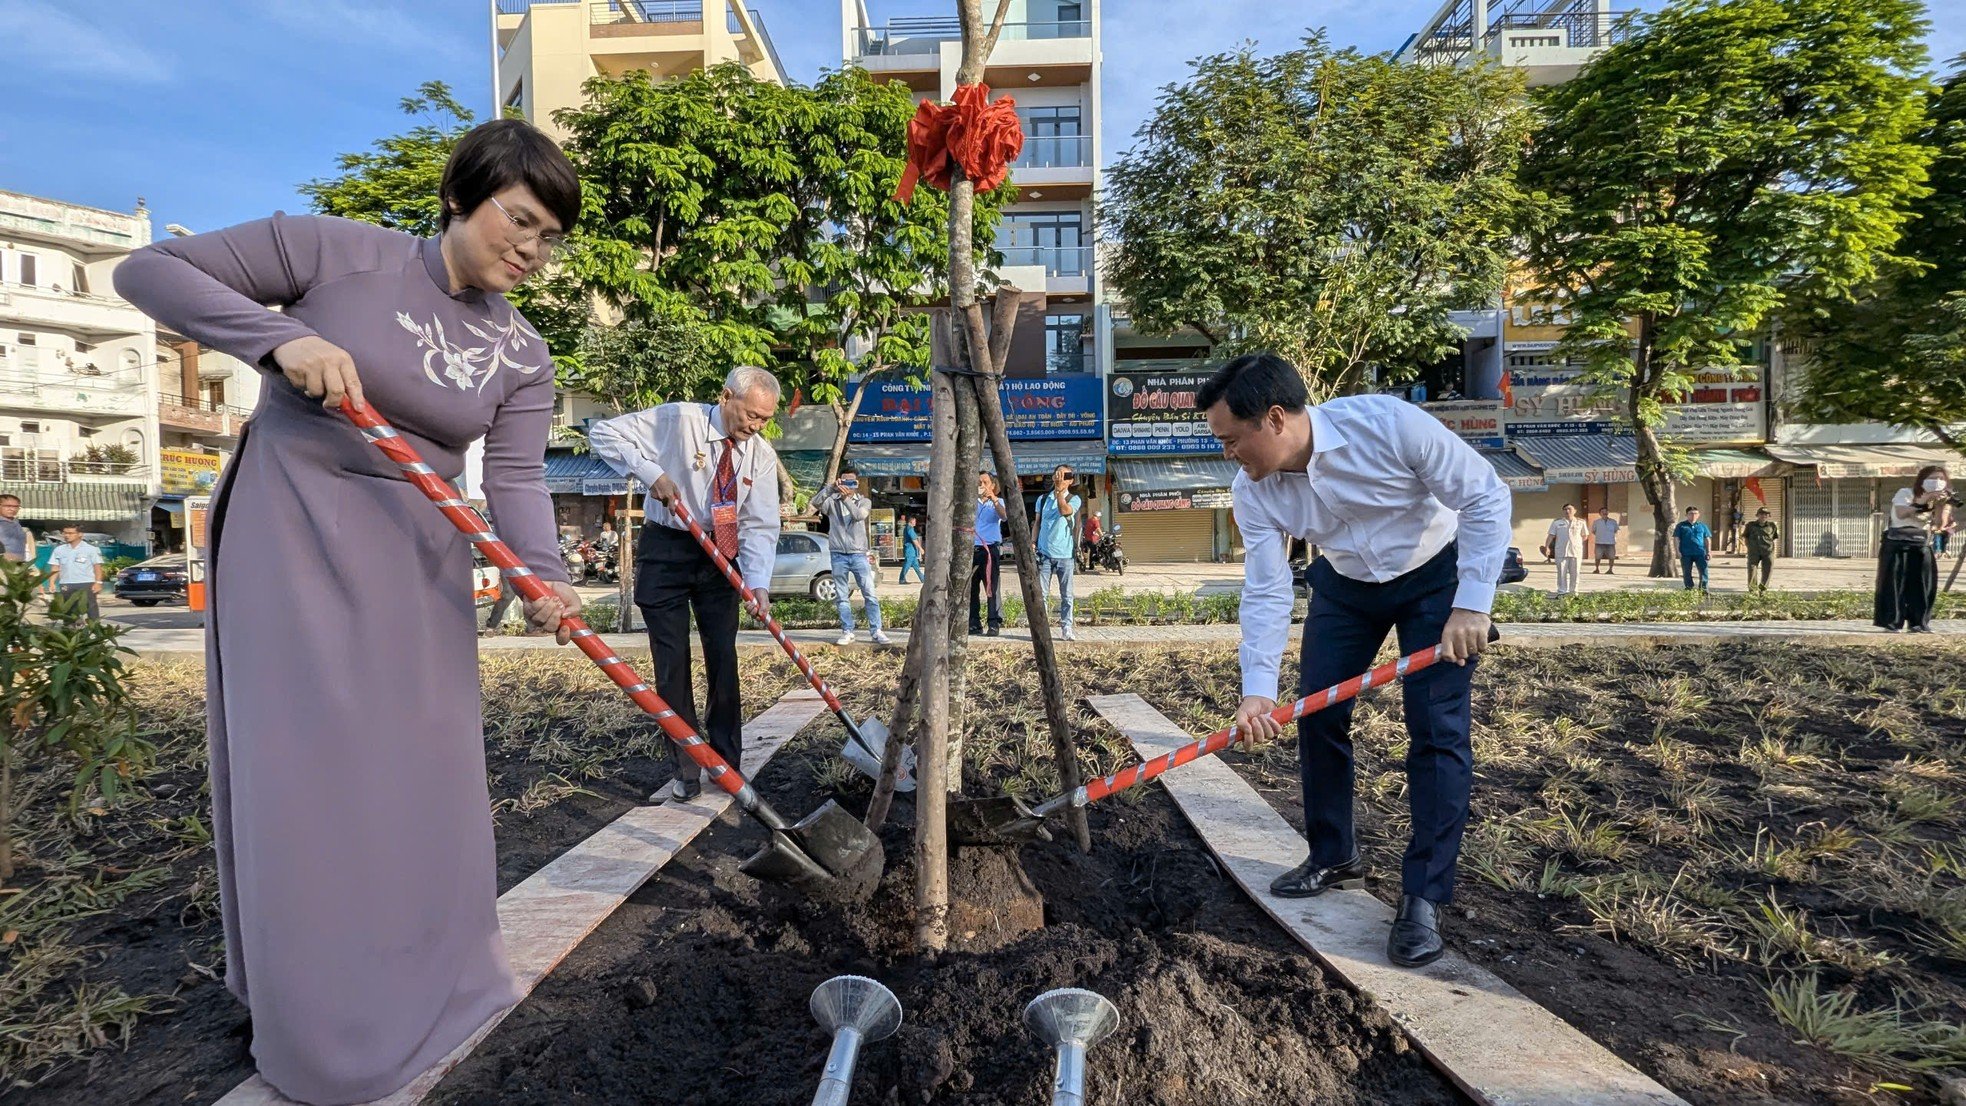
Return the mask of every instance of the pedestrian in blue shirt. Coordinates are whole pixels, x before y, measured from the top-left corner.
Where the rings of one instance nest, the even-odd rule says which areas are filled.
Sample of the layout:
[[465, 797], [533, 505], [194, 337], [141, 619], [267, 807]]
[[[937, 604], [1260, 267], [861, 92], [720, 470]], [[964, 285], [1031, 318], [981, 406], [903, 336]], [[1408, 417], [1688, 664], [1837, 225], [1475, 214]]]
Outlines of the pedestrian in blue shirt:
[[1710, 528], [1701, 520], [1701, 511], [1694, 506], [1686, 509], [1686, 518], [1674, 527], [1673, 534], [1682, 564], [1682, 574], [1685, 590], [1694, 590], [1694, 573], [1697, 566], [1699, 580], [1698, 587], [1703, 593], [1708, 589]]
[[913, 572], [918, 582], [924, 577], [921, 568], [921, 544], [919, 532], [913, 516], [904, 516], [901, 537], [903, 563], [897, 582], [904, 583], [909, 582], [909, 574]]
[[56, 546], [51, 555], [49, 590], [63, 595], [86, 590], [88, 594], [87, 609], [90, 620], [100, 620], [99, 599], [104, 561], [99, 549], [83, 540], [81, 527], [71, 524], [62, 529], [63, 544]]
[[1002, 529], [1005, 507], [999, 493], [996, 479], [991, 473], [980, 473], [978, 479], [978, 498], [975, 519], [969, 614], [969, 631], [972, 635], [985, 633], [981, 615], [980, 592], [987, 591], [988, 628], [986, 636], [998, 636], [1004, 623], [1000, 597], [1000, 574]]
[[1048, 598], [1050, 581], [1054, 576], [1059, 583], [1061, 636], [1065, 641], [1075, 640], [1073, 579], [1076, 565], [1076, 517], [1082, 506], [1082, 498], [1072, 493], [1074, 474], [1069, 465], [1058, 465], [1052, 475], [1052, 486], [1038, 501], [1036, 550], [1041, 594]]

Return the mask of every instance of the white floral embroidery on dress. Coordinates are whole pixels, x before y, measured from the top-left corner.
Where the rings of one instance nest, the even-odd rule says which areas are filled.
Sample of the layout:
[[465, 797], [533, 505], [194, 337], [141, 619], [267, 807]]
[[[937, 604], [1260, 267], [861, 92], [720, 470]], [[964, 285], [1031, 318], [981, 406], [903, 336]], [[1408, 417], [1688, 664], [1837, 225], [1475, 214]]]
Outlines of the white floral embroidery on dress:
[[423, 370], [430, 381], [441, 386], [452, 385], [463, 391], [482, 391], [501, 367], [509, 367], [524, 375], [536, 373], [541, 366], [520, 358], [532, 343], [544, 341], [516, 310], [511, 310], [504, 325], [487, 321], [483, 328], [467, 320], [463, 326], [486, 344], [467, 348], [451, 343], [446, 335], [442, 320], [434, 318], [427, 324], [418, 324], [408, 313], [398, 312], [395, 317], [401, 326], [417, 337], [418, 343], [424, 349]]

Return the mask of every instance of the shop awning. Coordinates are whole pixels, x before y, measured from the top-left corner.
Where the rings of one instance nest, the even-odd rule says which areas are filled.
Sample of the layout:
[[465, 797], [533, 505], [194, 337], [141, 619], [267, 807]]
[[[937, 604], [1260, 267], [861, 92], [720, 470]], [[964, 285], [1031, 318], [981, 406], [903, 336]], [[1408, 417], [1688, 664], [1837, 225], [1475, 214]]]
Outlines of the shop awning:
[[1691, 453], [1701, 475], [1718, 479], [1767, 478], [1785, 475], [1790, 470], [1788, 465], [1754, 449], [1698, 449]]
[[[1071, 464], [1081, 475], [1106, 473], [1107, 459], [1103, 439], [1078, 442], [1012, 442], [1012, 450], [1019, 476], [1045, 475], [1061, 464]], [[926, 476], [928, 469], [930, 447], [928, 443], [849, 445], [847, 457], [861, 476], [873, 477]], [[993, 459], [986, 447], [981, 468], [985, 471], [994, 471]]]
[[617, 479], [616, 473], [595, 454], [554, 451], [547, 454], [545, 460], [545, 481], [548, 492], [556, 494], [581, 494], [586, 480]]
[[1614, 484], [1636, 481], [1636, 442], [1632, 437], [1592, 434], [1539, 437], [1518, 440], [1516, 448], [1543, 470], [1543, 478], [1550, 484]]
[[1231, 489], [1239, 465], [1218, 455], [1209, 457], [1137, 459], [1115, 460], [1112, 469], [1119, 493], [1118, 502], [1120, 511], [1182, 509], [1216, 509], [1232, 507]]
[[1542, 470], [1514, 451], [1506, 450], [1480, 450], [1482, 457], [1488, 461], [1507, 487], [1513, 490], [1530, 491], [1546, 491], [1548, 483]]
[[1115, 481], [1122, 490], [1140, 492], [1171, 491], [1226, 490], [1232, 487], [1239, 465], [1219, 456], [1209, 457], [1138, 459], [1115, 459], [1111, 465]]
[[1782, 460], [1798, 466], [1814, 467], [1817, 476], [1823, 478], [1875, 477], [1913, 477], [1924, 466], [1934, 464], [1960, 466], [1962, 461], [1960, 455], [1935, 444], [1890, 443], [1866, 445], [1768, 445], [1767, 452]]
[[0, 494], [12, 494], [21, 500], [21, 519], [41, 522], [125, 521], [148, 517], [145, 505], [149, 490], [144, 484], [71, 482], [49, 483], [0, 481]]

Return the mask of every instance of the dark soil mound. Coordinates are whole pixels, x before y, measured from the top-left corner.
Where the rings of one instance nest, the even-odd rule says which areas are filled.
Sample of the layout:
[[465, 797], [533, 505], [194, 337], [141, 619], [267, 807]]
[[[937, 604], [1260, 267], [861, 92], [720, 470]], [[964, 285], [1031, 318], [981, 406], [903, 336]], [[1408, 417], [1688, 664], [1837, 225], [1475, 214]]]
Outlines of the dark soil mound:
[[[1021, 860], [1045, 902], [1047, 928], [1024, 934], [976, 932], [968, 947], [933, 960], [913, 954], [910, 928], [911, 840], [901, 825], [885, 831], [890, 870], [870, 904], [841, 908], [753, 882], [736, 871], [761, 836], [758, 828], [726, 818], [602, 926], [428, 1101], [437, 1104], [647, 1103], [770, 1106], [810, 1102], [829, 1043], [806, 1009], [812, 988], [840, 972], [873, 976], [896, 990], [907, 1016], [897, 1037], [865, 1047], [855, 1079], [854, 1103], [1018, 1106], [1047, 1101], [1053, 1057], [1020, 1023], [1024, 1004], [1050, 987], [1081, 986], [1103, 993], [1121, 1008], [1121, 1029], [1091, 1054], [1090, 1101], [1133, 1106], [1460, 1102], [1459, 1096], [1412, 1052], [1384, 1014], [1331, 979], [1223, 878], [1197, 838], [1158, 792], [1094, 811], [1096, 852], [1083, 857], [1065, 843], [1026, 847]], [[760, 786], [788, 816], [817, 805], [809, 780], [838, 738], [822, 737], [776, 760]], [[965, 850], [951, 866], [954, 895], [978, 902], [1013, 896], [1017, 872], [999, 851]]]

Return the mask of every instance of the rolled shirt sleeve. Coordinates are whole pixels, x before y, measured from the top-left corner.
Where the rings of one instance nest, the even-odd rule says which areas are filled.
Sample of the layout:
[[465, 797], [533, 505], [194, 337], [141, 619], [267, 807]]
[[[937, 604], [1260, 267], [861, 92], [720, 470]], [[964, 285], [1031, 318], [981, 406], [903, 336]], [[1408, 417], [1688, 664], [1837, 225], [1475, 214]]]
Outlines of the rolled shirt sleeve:
[[1413, 404], [1400, 404], [1397, 419], [1401, 454], [1423, 486], [1434, 498], [1458, 514], [1458, 583], [1453, 607], [1486, 614], [1491, 611], [1511, 535], [1512, 495], [1490, 463], [1436, 418]]
[[1240, 610], [1242, 641], [1239, 652], [1243, 695], [1278, 699], [1280, 661], [1287, 642], [1294, 599], [1288, 560], [1289, 536], [1256, 503], [1246, 478], [1238, 473], [1232, 493], [1237, 521], [1245, 544], [1245, 577]]
[[617, 472], [637, 479], [650, 489], [665, 473], [655, 457], [655, 443], [676, 432], [675, 408], [670, 404], [621, 415], [594, 423], [589, 429], [589, 446], [592, 452]]

